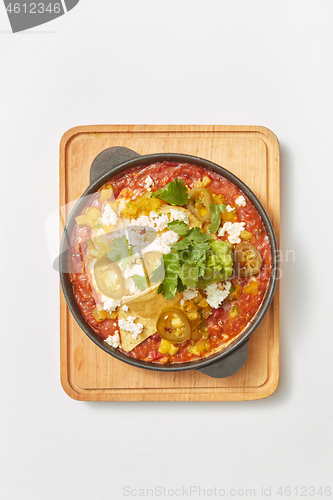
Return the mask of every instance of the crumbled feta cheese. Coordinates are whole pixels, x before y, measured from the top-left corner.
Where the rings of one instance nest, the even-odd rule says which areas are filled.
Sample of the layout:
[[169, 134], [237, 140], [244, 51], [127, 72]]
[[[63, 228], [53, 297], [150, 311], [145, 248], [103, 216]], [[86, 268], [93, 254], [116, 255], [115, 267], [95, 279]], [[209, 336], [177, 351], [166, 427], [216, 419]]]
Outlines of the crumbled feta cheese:
[[241, 243], [240, 234], [245, 228], [245, 222], [238, 223], [238, 222], [233, 223], [229, 222], [225, 222], [223, 226], [218, 230], [218, 236], [222, 237], [225, 233], [226, 232], [229, 234], [228, 239], [231, 244]]
[[120, 343], [120, 338], [118, 332], [117, 332], [113, 335], [109, 335], [109, 337], [108, 338], [104, 340], [107, 344], [115, 348], [119, 347]]
[[132, 278], [128, 277], [125, 281], [126, 285], [126, 287], [130, 295], [132, 295], [138, 292], [138, 289], [135, 284]]
[[127, 278], [134, 275], [138, 275], [144, 277], [145, 275], [145, 273], [142, 265], [141, 263], [139, 264], [134, 264], [132, 267], [128, 266], [125, 269], [123, 274], [125, 278]]
[[153, 220], [150, 217], [143, 215], [136, 219], [132, 219], [130, 222], [130, 225], [133, 226], [144, 226], [154, 228], [155, 224]]
[[[164, 254], [168, 254], [170, 251], [170, 247], [179, 240], [179, 236], [174, 232], [169, 230], [161, 234], [153, 241], [157, 233], [150, 235], [150, 231], [134, 233], [134, 231], [127, 230], [130, 231], [129, 236], [130, 243], [144, 252], [151, 251], [158, 251]], [[168, 223], [174, 220], [179, 220], [183, 221], [187, 224], [189, 223], [189, 219], [186, 213], [176, 209], [170, 209], [170, 211], [166, 214], [157, 213], [153, 211], [150, 212], [149, 216], [140, 216], [139, 218], [130, 220], [130, 226], [144, 226], [158, 232], [164, 231], [167, 227]]]
[[128, 307], [125, 303], [122, 307], [122, 309], [125, 313], [126, 312], [128, 311]]
[[183, 300], [182, 298], [180, 302], [181, 307], [184, 306], [185, 302], [184, 298]]
[[116, 308], [122, 303], [119, 301], [111, 298], [104, 302], [103, 306], [104, 310], [105, 310], [110, 313], [116, 310]]
[[135, 284], [131, 276], [135, 275], [139, 275], [140, 276], [145, 277], [144, 267], [143, 269], [142, 263], [137, 264], [133, 259], [125, 268], [123, 272], [124, 280], [125, 278], [126, 287], [128, 290], [130, 294], [134, 294], [138, 292], [138, 289]]
[[128, 241], [132, 247], [132, 253], [136, 253], [139, 252], [150, 244], [154, 241], [157, 235], [157, 231], [150, 227], [141, 228], [137, 227], [128, 227], [127, 230]]
[[198, 293], [197, 289], [191, 287], [187, 287], [187, 289], [183, 291], [183, 298], [186, 300], [190, 300], [194, 298], [198, 295]]
[[155, 185], [154, 184], [154, 182], [152, 178], [148, 175], [145, 180], [145, 186], [148, 191], [151, 191], [151, 186]]
[[245, 207], [246, 205], [246, 201], [244, 197], [245, 196], [239, 195], [241, 196], [238, 196], [235, 200], [236, 205], [239, 206]]
[[150, 212], [150, 217], [154, 222], [154, 227], [159, 231], [161, 231], [166, 228], [169, 221], [168, 215], [166, 214], [158, 214], [155, 212]]
[[132, 316], [128, 316], [127, 319], [121, 319], [118, 321], [119, 325], [120, 328], [131, 333], [132, 337], [136, 340], [138, 336], [142, 331], [144, 326], [140, 323], [134, 323], [135, 319], [136, 318]]
[[109, 204], [104, 204], [102, 215], [102, 223], [107, 226], [112, 225], [116, 225], [118, 218], [118, 217], [116, 213]]
[[219, 306], [225, 299], [229, 294], [231, 286], [231, 281], [226, 281], [228, 282], [220, 283], [213, 283], [206, 288], [207, 296], [207, 301], [210, 306], [215, 309], [219, 307]]
[[187, 214], [182, 211], [175, 209], [171, 209], [170, 212], [170, 222], [174, 220], [179, 220], [184, 222], [187, 224], [189, 224], [189, 218]]
[[232, 212], [235, 208], [230, 206], [231, 205], [227, 205], [226, 208], [226, 209], [228, 212]]
[[176, 209], [170, 209], [170, 212], [166, 214], [157, 213], [153, 211], [150, 212], [149, 216], [140, 216], [139, 218], [130, 220], [130, 226], [144, 226], [152, 228], [158, 231], [162, 231], [166, 228], [168, 223], [174, 220], [179, 220], [183, 221], [187, 224], [189, 223], [189, 219], [186, 213]]
[[157, 237], [154, 242], [145, 248], [143, 252], [144, 253], [148, 251], [157, 251], [166, 254], [170, 253], [170, 247], [175, 243], [178, 241], [179, 237], [175, 232], [169, 230]]

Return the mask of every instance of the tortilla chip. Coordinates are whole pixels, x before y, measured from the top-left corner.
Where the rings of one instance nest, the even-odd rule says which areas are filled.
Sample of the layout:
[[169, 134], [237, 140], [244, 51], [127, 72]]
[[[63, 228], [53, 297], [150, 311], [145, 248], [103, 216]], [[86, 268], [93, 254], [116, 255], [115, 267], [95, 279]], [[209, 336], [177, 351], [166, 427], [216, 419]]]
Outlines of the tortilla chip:
[[158, 284], [148, 289], [131, 296], [123, 297], [121, 301], [129, 307], [128, 311], [124, 312], [121, 306], [118, 310], [118, 319], [127, 319], [128, 316], [135, 316], [135, 323], [140, 323], [143, 325], [143, 329], [136, 339], [132, 337], [131, 333], [120, 328], [121, 346], [124, 351], [128, 352], [152, 335], [156, 333], [156, 323], [161, 311], [167, 307], [174, 306], [178, 306], [182, 297], [181, 293], [177, 294], [174, 299], [170, 300], [165, 299], [162, 294], [157, 293]]
[[171, 306], [177, 306], [182, 298], [182, 294], [178, 293], [172, 300], [167, 300], [162, 294], [158, 294], [157, 291], [159, 284], [155, 285], [147, 289], [130, 296], [126, 296], [122, 298], [122, 302], [130, 307], [134, 311], [135, 315], [140, 315], [145, 318], [153, 318], [157, 319], [162, 309]]
[[188, 210], [182, 207], [169, 205], [163, 205], [160, 210], [159, 213], [165, 214], [169, 212], [170, 212], [171, 208], [173, 210], [180, 211], [184, 213], [188, 216], [189, 220], [189, 228], [197, 227], [201, 228], [202, 227], [202, 223]]
[[119, 328], [120, 332], [121, 342], [121, 347], [124, 351], [129, 352], [145, 340], [156, 332], [156, 319], [149, 318], [143, 317], [137, 313], [136, 313], [129, 307], [128, 311], [124, 312], [121, 307], [119, 310], [118, 320], [123, 319], [127, 319], [128, 316], [135, 316], [135, 323], [140, 323], [143, 325], [143, 329], [136, 339], [133, 338], [130, 332]]

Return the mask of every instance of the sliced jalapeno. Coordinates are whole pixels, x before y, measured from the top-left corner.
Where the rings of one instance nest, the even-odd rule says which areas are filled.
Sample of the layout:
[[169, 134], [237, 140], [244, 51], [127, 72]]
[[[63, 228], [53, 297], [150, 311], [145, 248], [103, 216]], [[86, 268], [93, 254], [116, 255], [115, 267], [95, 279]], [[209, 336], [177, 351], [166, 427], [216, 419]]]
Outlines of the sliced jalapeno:
[[191, 333], [191, 329], [190, 322], [187, 316], [180, 308], [174, 307], [170, 307], [163, 310], [160, 315], [157, 321], [156, 327], [157, 331], [161, 338], [169, 341], [175, 343], [180, 343], [184, 342], [189, 339]]
[[94, 266], [94, 274], [97, 285], [100, 291], [106, 296], [113, 299], [120, 299], [124, 295], [125, 291], [125, 284], [122, 272], [119, 266], [115, 262], [111, 262], [105, 255], [97, 260]]
[[254, 246], [247, 242], [243, 242], [236, 246], [234, 253], [234, 268], [237, 275], [241, 277], [245, 277], [252, 276], [258, 274], [262, 266], [262, 258], [258, 250]]
[[210, 220], [211, 213], [209, 207], [213, 200], [211, 192], [208, 189], [201, 187], [190, 190], [189, 195], [189, 202], [187, 206], [188, 210], [201, 222], [206, 222]]

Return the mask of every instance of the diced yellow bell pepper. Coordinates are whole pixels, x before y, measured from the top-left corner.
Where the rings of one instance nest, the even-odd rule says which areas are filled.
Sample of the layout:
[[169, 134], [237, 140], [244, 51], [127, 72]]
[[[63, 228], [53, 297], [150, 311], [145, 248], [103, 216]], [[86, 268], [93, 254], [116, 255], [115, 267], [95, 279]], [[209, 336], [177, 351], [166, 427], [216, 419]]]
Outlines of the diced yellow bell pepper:
[[212, 313], [212, 309], [210, 306], [202, 310], [202, 317], [203, 319], [207, 319], [211, 314]]
[[80, 225], [87, 225], [92, 228], [94, 228], [95, 222], [91, 220], [88, 216], [84, 215], [81, 215], [75, 218], [77, 224]]
[[151, 198], [151, 192], [145, 192], [143, 195], [138, 197], [134, 200], [129, 201], [126, 205], [122, 212], [122, 216], [128, 218], [133, 218], [140, 215], [149, 215], [151, 211], [158, 211], [165, 203], [164, 201], [156, 198]]
[[168, 353], [171, 346], [171, 344], [168, 340], [164, 339], [161, 339], [161, 342], [159, 348], [159, 352], [162, 354], [166, 354]]
[[240, 237], [244, 240], [247, 241], [251, 240], [252, 236], [253, 236], [252, 233], [246, 230], [244, 230], [240, 233]]
[[224, 213], [221, 212], [221, 219], [224, 221], [231, 221], [236, 220], [237, 216], [235, 208], [234, 210], [229, 212], [226, 209]]
[[105, 233], [105, 234], [109, 233], [113, 231], [115, 226], [112, 225], [106, 226], [103, 224], [102, 225], [103, 229]]
[[173, 344], [172, 343], [169, 350], [169, 354], [171, 355], [175, 355], [179, 350], [179, 346], [177, 346]]
[[235, 306], [233, 306], [229, 314], [232, 319], [236, 319], [238, 317], [239, 313], [239, 311], [237, 307]]
[[198, 306], [202, 308], [206, 308], [208, 307], [208, 303], [206, 299], [207, 298], [202, 298], [198, 304]]
[[176, 316], [171, 319], [171, 323], [174, 328], [180, 328], [184, 326], [184, 324], [179, 317], [180, 316], [173, 315]]
[[159, 352], [162, 354], [168, 354], [173, 355], [177, 353], [179, 349], [179, 347], [165, 339], [161, 339], [160, 347], [159, 348]]
[[204, 187], [208, 186], [211, 182], [211, 179], [207, 176], [205, 176], [202, 181], [202, 186]]
[[104, 202], [112, 199], [113, 195], [113, 191], [112, 187], [109, 187], [109, 188], [101, 190], [99, 200], [100, 202]]
[[198, 290], [197, 296], [190, 300], [195, 304], [199, 304], [203, 297], [201, 293]]
[[248, 285], [244, 287], [244, 292], [248, 294], [252, 294], [254, 295], [258, 294], [258, 284], [256, 280], [254, 279], [252, 279], [248, 284]]
[[230, 290], [230, 292], [226, 299], [224, 299], [228, 302], [232, 301], [233, 300], [238, 300], [239, 296], [240, 297], [242, 290], [242, 289], [241, 285], [237, 284], [238, 285], [233, 285]]
[[96, 207], [87, 207], [85, 211], [85, 215], [94, 222], [101, 216], [101, 210], [100, 210]]
[[107, 318], [110, 319], [116, 319], [118, 317], [118, 313], [115, 311], [114, 311], [110, 313], [108, 311], [107, 314]]
[[101, 236], [96, 236], [93, 240], [94, 245], [96, 246], [101, 256], [106, 254], [106, 253], [110, 251], [110, 240], [104, 235], [99, 235]]
[[204, 187], [208, 186], [211, 182], [210, 178], [207, 176], [206, 176], [202, 179], [196, 179], [198, 180], [194, 181], [193, 186], [194, 188], [199, 187]]
[[186, 313], [188, 317], [190, 320], [191, 321], [196, 321], [200, 317], [198, 312], [194, 310], [192, 311], [190, 311]]
[[165, 203], [165, 202], [157, 198], [152, 198], [149, 203], [149, 207], [150, 211], [158, 211]]
[[108, 314], [107, 311], [103, 310], [99, 310], [96, 308], [92, 313], [97, 322], [101, 322], [108, 318]]
[[92, 241], [89, 239], [88, 241], [87, 239], [87, 244], [89, 255], [94, 258], [99, 258], [101, 255], [100, 251], [96, 248]]
[[192, 354], [196, 354], [194, 355], [200, 356], [202, 352], [206, 350], [207, 352], [210, 348], [210, 344], [208, 341], [204, 340], [203, 341], [199, 341], [193, 348], [192, 346], [188, 348], [188, 351]]
[[217, 194], [213, 193], [213, 200], [216, 205], [223, 204], [224, 204], [225, 200], [224, 196], [221, 194], [215, 195]]

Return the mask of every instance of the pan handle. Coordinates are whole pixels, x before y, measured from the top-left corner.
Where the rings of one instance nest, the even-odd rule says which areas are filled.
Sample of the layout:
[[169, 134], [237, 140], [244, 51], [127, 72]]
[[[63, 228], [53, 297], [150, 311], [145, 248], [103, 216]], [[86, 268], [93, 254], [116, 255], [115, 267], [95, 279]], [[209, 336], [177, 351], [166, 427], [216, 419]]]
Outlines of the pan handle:
[[139, 157], [142, 156], [129, 148], [118, 146], [114, 147], [108, 148], [99, 153], [93, 161], [90, 170], [90, 185], [97, 181], [104, 175], [109, 172], [114, 168], [126, 162]]
[[241, 369], [245, 362], [247, 358], [248, 350], [248, 341], [232, 353], [221, 360], [211, 364], [201, 369], [197, 370], [211, 377], [216, 378], [225, 378], [235, 374]]

